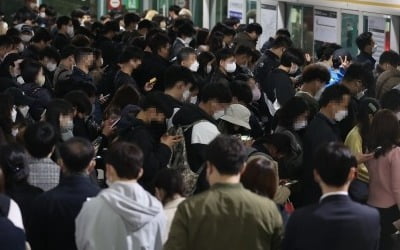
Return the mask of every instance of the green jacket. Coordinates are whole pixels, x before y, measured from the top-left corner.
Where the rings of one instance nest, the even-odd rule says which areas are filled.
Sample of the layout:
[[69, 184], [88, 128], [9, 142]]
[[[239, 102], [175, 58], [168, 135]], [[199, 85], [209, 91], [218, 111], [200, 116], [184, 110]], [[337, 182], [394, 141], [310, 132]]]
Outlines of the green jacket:
[[255, 194], [243, 188], [242, 184], [223, 184], [219, 183], [213, 185], [210, 190], [187, 199], [179, 205], [173, 221], [170, 233], [164, 248], [166, 250], [259, 250], [271, 250], [280, 249], [283, 231], [282, 218], [274, 202], [268, 199]]

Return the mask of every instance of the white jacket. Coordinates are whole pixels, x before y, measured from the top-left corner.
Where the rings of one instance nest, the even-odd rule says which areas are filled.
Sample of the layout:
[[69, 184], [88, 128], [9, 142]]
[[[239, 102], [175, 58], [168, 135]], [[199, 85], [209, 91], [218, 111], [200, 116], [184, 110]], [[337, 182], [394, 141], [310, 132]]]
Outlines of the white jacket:
[[115, 182], [109, 188], [104, 190], [96, 197], [85, 202], [76, 220], [76, 231], [75, 233], [76, 243], [79, 250], [154, 250], [162, 249], [162, 241], [164, 234], [166, 220], [161, 203], [146, 191], [138, 183], [120, 182]]

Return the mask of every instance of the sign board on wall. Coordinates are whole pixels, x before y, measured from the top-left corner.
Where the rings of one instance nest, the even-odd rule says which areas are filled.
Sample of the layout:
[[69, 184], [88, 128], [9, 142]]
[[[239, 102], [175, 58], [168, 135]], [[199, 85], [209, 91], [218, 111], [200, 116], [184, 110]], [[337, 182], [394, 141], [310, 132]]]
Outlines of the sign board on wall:
[[122, 0], [108, 0], [108, 10], [110, 10], [121, 9], [122, 7]]
[[238, 18], [241, 22], [243, 22], [245, 17], [244, 18], [245, 8], [245, 4], [243, 0], [228, 0], [228, 6], [227, 10], [228, 10], [227, 16], [230, 17]]
[[261, 48], [261, 47], [270, 37], [274, 37], [277, 29], [277, 7], [272, 5], [265, 4], [261, 4], [260, 20], [260, 24], [262, 27], [263, 31], [258, 41], [257, 45]]
[[337, 43], [337, 12], [321, 10], [316, 9], [315, 11], [314, 20], [314, 40], [323, 42], [336, 43]]
[[373, 54], [374, 59], [379, 60], [379, 56], [384, 52], [385, 48], [385, 39], [386, 35], [385, 30], [386, 21], [385, 18], [381, 17], [377, 17], [369, 16], [368, 19], [368, 31], [372, 33], [373, 37], [374, 40], [377, 47], [377, 51]]

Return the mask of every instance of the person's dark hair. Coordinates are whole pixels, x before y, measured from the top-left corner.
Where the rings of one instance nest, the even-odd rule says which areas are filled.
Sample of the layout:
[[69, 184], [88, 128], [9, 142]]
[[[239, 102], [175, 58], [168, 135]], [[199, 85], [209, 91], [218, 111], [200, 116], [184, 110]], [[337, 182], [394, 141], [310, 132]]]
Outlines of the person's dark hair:
[[166, 22], [165, 23], [169, 20], [167, 18], [161, 15], [156, 15], [152, 18], [152, 22], [155, 23], [158, 28], [160, 28], [162, 22]]
[[272, 48], [276, 49], [279, 48], [287, 48], [285, 49], [292, 47], [293, 44], [290, 38], [283, 36], [279, 36], [272, 42], [271, 47]]
[[94, 160], [95, 154], [95, 150], [91, 142], [86, 139], [78, 137], [74, 137], [64, 142], [59, 146], [58, 150], [64, 166], [68, 172], [73, 173], [80, 173], [84, 171], [92, 160]]
[[40, 71], [43, 67], [39, 62], [32, 60], [25, 60], [20, 64], [21, 70], [21, 75], [25, 82], [28, 83], [35, 83], [35, 82]]
[[246, 148], [240, 140], [239, 138], [233, 136], [221, 135], [213, 140], [207, 147], [206, 152], [206, 160], [216, 168], [220, 174], [225, 175], [238, 175], [243, 168], [247, 158]]
[[329, 70], [324, 66], [320, 64], [313, 64], [306, 66], [303, 71], [302, 76], [303, 83], [308, 83], [317, 80], [322, 81], [320, 82], [325, 83], [329, 82], [330, 78], [331, 78]]
[[182, 8], [177, 5], [171, 5], [168, 10], [169, 12], [173, 12], [177, 15], [179, 15], [179, 13], [181, 9]]
[[240, 23], [240, 19], [234, 17], [231, 17], [224, 19], [223, 23], [228, 26], [230, 27], [234, 27], [236, 25]]
[[363, 98], [360, 103], [359, 106], [357, 116], [357, 120], [360, 134], [362, 141], [362, 146], [363, 152], [367, 152], [367, 142], [371, 124], [370, 117], [370, 115], [374, 115], [375, 113], [379, 111], [380, 107], [378, 100], [377, 100], [373, 98]]
[[18, 60], [23, 58], [23, 57], [16, 53], [11, 53], [6, 56], [0, 66], [0, 77], [3, 77], [11, 79], [12, 77], [10, 73], [10, 66], [14, 67], [16, 66], [15, 62]]
[[0, 130], [2, 129], [5, 134], [10, 135], [11, 135], [12, 128], [11, 111], [14, 105], [14, 101], [12, 96], [8, 94], [2, 93], [0, 93]]
[[334, 43], [323, 43], [317, 50], [316, 48], [316, 53], [318, 60], [324, 61], [325, 60], [329, 60], [333, 55], [334, 51], [341, 48], [341, 46]]
[[231, 90], [233, 98], [234, 97], [236, 97], [239, 102], [243, 102], [246, 105], [251, 103], [252, 101], [253, 96], [252, 95], [252, 91], [250, 87], [247, 83], [243, 81], [235, 80], [229, 86]]
[[67, 16], [61, 16], [57, 18], [56, 23], [58, 29], [61, 29], [63, 25], [68, 25], [71, 20], [71, 18]]
[[177, 33], [178, 37], [183, 37], [181, 36], [190, 37], [195, 36], [196, 32], [192, 24], [185, 22], [187, 23], [185, 23], [178, 27]]
[[0, 35], [0, 47], [11, 47], [12, 45], [12, 41], [10, 37], [6, 35]]
[[187, 68], [182, 66], [174, 65], [173, 65], [166, 69], [166, 70], [164, 74], [164, 85], [165, 89], [170, 89], [174, 87], [177, 83], [181, 81], [186, 85], [194, 82], [191, 71]]
[[201, 102], [207, 102], [213, 100], [215, 100], [220, 103], [230, 103], [232, 100], [232, 95], [231, 91], [228, 86], [225, 85], [227, 84], [219, 83], [207, 83], [203, 88], [201, 92], [200, 98]]
[[228, 48], [224, 48], [222, 49], [218, 51], [217, 50], [216, 57], [216, 62], [218, 66], [221, 60], [225, 60], [229, 58], [234, 57], [234, 54], [232, 50]]
[[86, 115], [89, 115], [92, 111], [92, 106], [90, 100], [88, 96], [84, 91], [78, 90], [73, 90], [75, 91], [68, 92], [64, 97], [65, 100], [72, 104], [72, 105], [76, 110], [77, 112], [82, 113]]
[[153, 91], [148, 94], [143, 98], [142, 98], [140, 102], [140, 106], [143, 110], [147, 110], [150, 108], [156, 108], [156, 109], [158, 113], [162, 113], [167, 117], [171, 117], [173, 113], [173, 110], [171, 106], [168, 102], [166, 98], [166, 94], [157, 91]]
[[345, 58], [347, 58], [347, 61], [351, 62], [352, 60], [353, 59], [351, 54], [347, 49], [343, 48], [340, 48], [335, 50], [332, 56], [333, 56], [332, 61], [334, 70], [335, 69], [339, 69], [342, 64], [342, 60]]
[[5, 145], [0, 147], [0, 168], [4, 175], [5, 188], [7, 192], [9, 191], [11, 192], [14, 186], [19, 183], [26, 182], [29, 174], [29, 168], [27, 162], [27, 156], [25, 150], [21, 145], [17, 144], [11, 144]]
[[262, 34], [262, 30], [263, 32], [261, 25], [257, 23], [251, 23], [247, 25], [245, 31], [249, 33], [255, 32], [258, 35]]
[[339, 187], [343, 186], [348, 180], [348, 176], [350, 172], [351, 168], [357, 168], [357, 161], [355, 157], [347, 147], [340, 143], [336, 142], [332, 142], [328, 144], [321, 146], [317, 151], [315, 155], [315, 169], [318, 174], [321, 178], [323, 182], [330, 186]]
[[320, 108], [321, 107], [325, 107], [331, 102], [341, 102], [343, 99], [345, 95], [351, 95], [349, 89], [346, 87], [340, 84], [338, 85], [334, 85], [329, 87], [324, 90], [319, 101]]
[[36, 34], [32, 37], [31, 42], [37, 43], [42, 41], [47, 43], [48, 42], [52, 39], [50, 34], [49, 31], [43, 28], [39, 28], [35, 33]]
[[54, 148], [57, 141], [57, 136], [56, 131], [52, 124], [45, 122], [40, 122], [29, 125], [26, 129], [24, 134], [24, 138], [25, 146], [27, 150], [31, 156], [38, 159], [47, 157], [51, 153]]
[[72, 40], [71, 41], [71, 45], [72, 45], [78, 48], [87, 48], [91, 46], [91, 42], [89, 37], [83, 34], [76, 34]]
[[22, 34], [21, 33], [18, 29], [14, 28], [9, 28], [6, 33], [7, 36], [12, 37], [18, 37]]
[[138, 24], [138, 30], [145, 29], [150, 30], [154, 28], [155, 26], [156, 25], [152, 22], [146, 19], [141, 20]]
[[52, 124], [55, 129], [57, 135], [59, 136], [60, 134], [60, 125], [59, 118], [60, 120], [60, 115], [73, 115], [74, 111], [72, 104], [62, 99], [53, 99], [48, 105], [45, 114], [45, 120], [51, 124]]
[[236, 48], [234, 52], [235, 55], [243, 55], [252, 56], [252, 49], [250, 47], [243, 45], [241, 45], [237, 47]]
[[71, 46], [73, 45], [67, 45], [69, 46], [65, 46], [60, 52], [60, 59], [62, 60], [67, 58], [71, 56], [74, 56], [76, 48], [77, 47]]
[[221, 32], [217, 31], [217, 32], [211, 34], [207, 41], [207, 45], [208, 45], [210, 49], [209, 50], [213, 53], [217, 53], [219, 50], [223, 49], [223, 42], [224, 34]]
[[119, 56], [118, 61], [118, 63], [126, 63], [133, 59], [134, 60], [142, 60], [144, 56], [144, 52], [140, 48], [131, 46], [130, 46], [126, 48], [125, 48]]
[[133, 23], [138, 23], [140, 20], [140, 16], [135, 13], [128, 13], [124, 15], [124, 20], [123, 18], [125, 26], [127, 27]]
[[368, 87], [369, 79], [369, 73], [365, 66], [362, 64], [358, 63], [354, 63], [350, 65], [343, 77], [342, 81], [350, 81], [359, 80], [361, 81], [363, 86], [367, 88]]
[[255, 145], [272, 145], [276, 148], [277, 152], [283, 155], [287, 155], [290, 154], [291, 150], [291, 141], [290, 137], [286, 134], [279, 133], [275, 133], [270, 135], [260, 138], [256, 141], [254, 145], [258, 148], [260, 148]]
[[207, 41], [209, 34], [209, 30], [205, 28], [202, 28], [197, 30], [196, 41], [197, 46], [204, 45], [208, 44], [207, 43]]
[[286, 29], [279, 29], [276, 31], [276, 35], [277, 37], [282, 36], [284, 36], [288, 38], [291, 38], [291, 36], [290, 32]]
[[159, 171], [156, 176], [154, 182], [154, 187], [160, 189], [161, 189], [165, 192], [165, 196], [162, 202], [164, 204], [172, 199], [173, 199], [174, 195], [177, 194], [184, 196], [184, 185], [183, 178], [180, 172], [179, 173], [176, 169], [164, 168]]
[[400, 91], [396, 89], [391, 89], [382, 96], [380, 100], [380, 103], [382, 107], [382, 109], [388, 109], [394, 112], [399, 112], [400, 110]]
[[189, 58], [189, 56], [194, 54], [195, 55], [196, 55], [196, 51], [193, 48], [189, 47], [186, 47], [182, 48], [179, 52], [177, 56], [177, 60], [176, 58], [178, 64], [180, 65], [182, 61], [183, 61]]
[[108, 21], [110, 22], [106, 22], [103, 27], [102, 32], [104, 34], [106, 34], [110, 32], [118, 32], [120, 31], [120, 27], [118, 22], [116, 21]]
[[293, 130], [293, 125], [296, 120], [298, 117], [306, 112], [309, 112], [309, 107], [302, 97], [294, 97], [288, 101], [281, 109], [277, 111], [278, 125], [279, 125], [289, 130]]
[[360, 51], [364, 51], [365, 47], [371, 44], [372, 42], [372, 33], [370, 32], [365, 32], [361, 34], [356, 38], [356, 44]]
[[244, 172], [241, 176], [241, 182], [245, 188], [253, 192], [266, 197], [273, 199], [277, 190], [278, 184], [278, 180], [277, 175], [274, 164], [266, 159], [262, 158], [256, 158], [247, 163], [246, 168]]
[[44, 48], [44, 49], [40, 51], [39, 58], [41, 60], [46, 57], [52, 59], [53, 59], [57, 62], [55, 63], [59, 63], [60, 59], [60, 54], [55, 47], [48, 46]]
[[76, 64], [77, 64], [82, 61], [84, 57], [88, 55], [94, 55], [93, 49], [85, 47], [80, 47], [75, 50], [74, 56]]
[[148, 44], [153, 54], [157, 54], [159, 50], [166, 47], [169, 43], [170, 45], [170, 42], [169, 37], [163, 34], [156, 34], [150, 39], [149, 44]]
[[375, 153], [375, 157], [377, 158], [389, 152], [394, 146], [399, 145], [400, 141], [400, 125], [396, 116], [391, 110], [384, 109], [377, 112], [374, 117], [371, 124], [368, 141], [368, 151], [373, 152], [378, 147], [382, 147], [382, 149]]
[[138, 92], [135, 88], [135, 87], [129, 84], [125, 84], [123, 85], [117, 89], [109, 105], [111, 108], [111, 106], [119, 108], [121, 110], [126, 106], [130, 104], [135, 105], [139, 105], [140, 95]]
[[207, 64], [215, 59], [215, 55], [210, 52], [202, 52], [198, 55], [197, 59], [199, 63], [199, 66], [198, 73], [202, 75], [205, 74], [206, 70], [206, 68]]
[[303, 51], [299, 49], [295, 48], [287, 48], [282, 55], [280, 63], [284, 66], [286, 67], [290, 67], [291, 65], [292, 62], [300, 67], [305, 63], [305, 59]]
[[387, 63], [394, 67], [397, 67], [400, 63], [400, 57], [398, 53], [392, 50], [388, 51], [386, 51], [382, 53], [379, 59], [379, 64], [383, 64]]
[[143, 165], [143, 154], [140, 148], [134, 144], [126, 142], [115, 142], [108, 151], [105, 161], [106, 161], [106, 164], [110, 164], [115, 170], [119, 178], [136, 179], [139, 177], [140, 170]]

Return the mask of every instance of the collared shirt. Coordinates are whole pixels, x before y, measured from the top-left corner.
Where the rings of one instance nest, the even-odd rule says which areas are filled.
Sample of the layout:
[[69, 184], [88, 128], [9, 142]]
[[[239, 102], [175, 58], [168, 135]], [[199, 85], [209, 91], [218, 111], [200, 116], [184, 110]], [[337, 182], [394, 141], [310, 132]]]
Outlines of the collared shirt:
[[348, 192], [346, 191], [339, 191], [335, 192], [331, 192], [323, 194], [320, 199], [320, 202], [324, 199], [330, 196], [339, 195], [343, 195], [348, 196]]
[[57, 186], [59, 182], [60, 178], [60, 166], [59, 166], [49, 158], [44, 158], [40, 159], [29, 157], [28, 162], [29, 170], [30, 170], [29, 174], [28, 181], [31, 185], [38, 187], [45, 191], [47, 191]]

